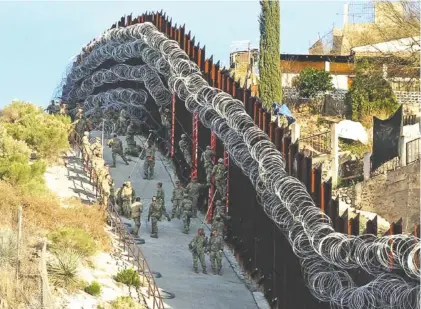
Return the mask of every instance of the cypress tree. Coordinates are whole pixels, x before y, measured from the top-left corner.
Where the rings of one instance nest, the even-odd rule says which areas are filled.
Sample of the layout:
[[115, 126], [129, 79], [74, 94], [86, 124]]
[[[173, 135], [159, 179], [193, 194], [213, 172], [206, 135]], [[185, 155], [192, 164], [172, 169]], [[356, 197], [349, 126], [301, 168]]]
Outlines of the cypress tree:
[[259, 17], [260, 31], [260, 47], [259, 70], [260, 79], [259, 86], [259, 96], [267, 110], [270, 111], [273, 103], [274, 102], [282, 103], [282, 93], [280, 61], [280, 5], [279, 0], [260, 0], [261, 9], [261, 13]]

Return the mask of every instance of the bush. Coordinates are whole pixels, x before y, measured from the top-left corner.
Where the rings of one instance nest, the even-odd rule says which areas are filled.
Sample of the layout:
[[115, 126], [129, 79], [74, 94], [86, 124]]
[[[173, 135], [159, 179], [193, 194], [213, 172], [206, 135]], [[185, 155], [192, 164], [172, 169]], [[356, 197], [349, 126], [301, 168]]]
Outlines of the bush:
[[0, 123], [0, 178], [14, 185], [21, 185], [25, 190], [32, 191], [41, 190], [44, 183], [43, 175], [46, 169], [46, 164], [42, 161], [36, 161], [30, 164], [30, 158], [31, 150], [25, 142], [14, 139], [4, 127]]
[[84, 291], [89, 294], [93, 296], [97, 296], [101, 294], [101, 286], [98, 282], [94, 281], [91, 284], [86, 287], [85, 287]]
[[314, 99], [318, 93], [322, 93], [333, 90], [332, 76], [328, 72], [311, 68], [306, 68], [301, 70], [298, 76], [295, 77], [292, 82], [294, 88], [296, 88], [299, 93], [301, 97]]
[[388, 81], [383, 78], [383, 73], [380, 71], [372, 67], [366, 60], [357, 64], [356, 76], [345, 98], [345, 103], [348, 109], [350, 118], [354, 121], [360, 121], [367, 117], [377, 116], [380, 114], [390, 115], [399, 107], [392, 89]]
[[48, 239], [52, 242], [51, 246], [53, 250], [58, 249], [70, 248], [76, 251], [83, 256], [86, 257], [94, 255], [97, 250], [97, 247], [94, 240], [90, 234], [86, 231], [80, 228], [64, 227], [52, 232], [47, 235]]
[[0, 265], [12, 264], [15, 259], [16, 259], [17, 249], [17, 236], [15, 232], [9, 228], [0, 228]]
[[121, 271], [115, 276], [115, 280], [128, 286], [132, 286], [137, 288], [140, 287], [140, 278], [138, 273], [133, 269], [126, 269]]
[[23, 141], [42, 158], [49, 159], [55, 159], [62, 152], [69, 148], [68, 137], [70, 126], [70, 118], [58, 115], [49, 115], [44, 113], [42, 109], [30, 103], [15, 101], [3, 108], [1, 115], [0, 120], [4, 125], [11, 136], [17, 140]]
[[57, 287], [68, 288], [72, 288], [78, 285], [80, 281], [78, 277], [78, 267], [81, 260], [81, 257], [79, 253], [71, 249], [65, 249], [61, 250], [55, 250], [53, 257], [47, 264], [47, 270], [49, 275], [49, 279], [52, 284]]
[[143, 304], [139, 304], [134, 301], [131, 297], [127, 296], [123, 296], [117, 298], [113, 301], [110, 303], [113, 309], [142, 309], [146, 308]]

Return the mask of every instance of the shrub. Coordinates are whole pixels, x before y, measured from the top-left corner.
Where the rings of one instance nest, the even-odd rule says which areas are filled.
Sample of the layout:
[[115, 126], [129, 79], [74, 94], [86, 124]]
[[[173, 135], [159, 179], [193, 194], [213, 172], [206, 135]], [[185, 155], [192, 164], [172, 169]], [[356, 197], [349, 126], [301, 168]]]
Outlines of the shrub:
[[24, 142], [42, 158], [50, 159], [55, 158], [62, 152], [69, 148], [68, 139], [68, 134], [70, 126], [70, 118], [57, 115], [49, 115], [45, 113], [41, 109], [30, 103], [15, 101], [5, 107], [2, 111], [0, 120], [4, 125], [11, 136], [16, 139]]
[[139, 304], [134, 301], [131, 297], [127, 296], [123, 296], [116, 298], [114, 301], [110, 302], [111, 305], [113, 309], [143, 309], [147, 308], [142, 304]]
[[47, 269], [49, 276], [50, 282], [57, 287], [68, 288], [72, 287], [77, 286], [80, 281], [78, 277], [78, 267], [81, 260], [81, 256], [77, 251], [67, 248], [68, 249], [56, 250], [54, 253], [53, 257], [47, 264]]
[[388, 81], [383, 78], [382, 72], [372, 67], [366, 60], [357, 64], [356, 76], [345, 98], [345, 103], [348, 109], [350, 118], [355, 121], [360, 121], [366, 117], [378, 116], [380, 114], [384, 114], [389, 115], [395, 111], [399, 105], [397, 102], [391, 86]]
[[140, 278], [138, 273], [133, 269], [126, 269], [121, 271], [115, 276], [115, 280], [128, 286], [132, 286], [137, 288], [140, 287]]
[[333, 90], [332, 76], [328, 72], [311, 68], [306, 68], [301, 70], [298, 76], [293, 79], [293, 87], [297, 89], [301, 97], [314, 99], [318, 93], [322, 93]]
[[58, 249], [70, 248], [76, 251], [83, 256], [87, 257], [92, 255], [96, 253], [97, 248], [94, 240], [90, 234], [86, 231], [80, 228], [68, 227], [64, 227], [52, 232], [47, 235], [48, 239], [52, 242], [51, 246], [53, 250]]
[[94, 281], [91, 284], [86, 287], [85, 287], [84, 291], [89, 294], [93, 296], [97, 296], [101, 294], [101, 286], [98, 282]]
[[12, 230], [8, 228], [0, 228], [0, 265], [10, 264], [13, 263], [14, 259], [16, 259], [17, 249], [17, 237], [16, 233]]

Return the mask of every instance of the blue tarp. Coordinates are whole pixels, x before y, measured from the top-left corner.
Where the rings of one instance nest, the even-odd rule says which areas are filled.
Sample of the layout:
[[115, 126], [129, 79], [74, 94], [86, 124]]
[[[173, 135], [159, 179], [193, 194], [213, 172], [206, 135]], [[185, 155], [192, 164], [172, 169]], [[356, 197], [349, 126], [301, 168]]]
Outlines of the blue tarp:
[[285, 115], [288, 121], [288, 125], [290, 125], [296, 121], [295, 117], [293, 115], [286, 105], [287, 104], [282, 104], [282, 106], [278, 105], [280, 104], [276, 102], [274, 103], [273, 103], [272, 107], [274, 110], [274, 115], [277, 116], [281, 115]]

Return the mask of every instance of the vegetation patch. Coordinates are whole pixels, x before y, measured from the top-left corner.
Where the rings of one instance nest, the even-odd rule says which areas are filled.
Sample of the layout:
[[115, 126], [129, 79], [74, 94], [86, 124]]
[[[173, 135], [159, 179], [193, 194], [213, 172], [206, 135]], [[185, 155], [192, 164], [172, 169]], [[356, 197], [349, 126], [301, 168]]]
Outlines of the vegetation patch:
[[133, 269], [126, 269], [117, 273], [116, 277], [115, 275], [115, 280], [128, 286], [129, 287], [133, 286], [133, 287], [137, 288], [141, 286], [140, 277], [138, 273], [138, 272]]
[[66, 227], [62, 227], [57, 230], [52, 232], [48, 234], [48, 238], [51, 242], [51, 248], [54, 250], [68, 248], [70, 248], [76, 251], [84, 257], [88, 257], [94, 255], [97, 250], [97, 247], [94, 240], [90, 234], [86, 231], [80, 228]]
[[[146, 309], [146, 307], [142, 304], [137, 303], [130, 297], [126, 296], [122, 296], [115, 299], [114, 301], [110, 302], [112, 308], [115, 309]], [[101, 309], [105, 307], [99, 307], [99, 305], [97, 309]]]
[[84, 291], [89, 294], [93, 296], [99, 296], [101, 293], [101, 286], [98, 282], [94, 281], [91, 284], [85, 287]]

